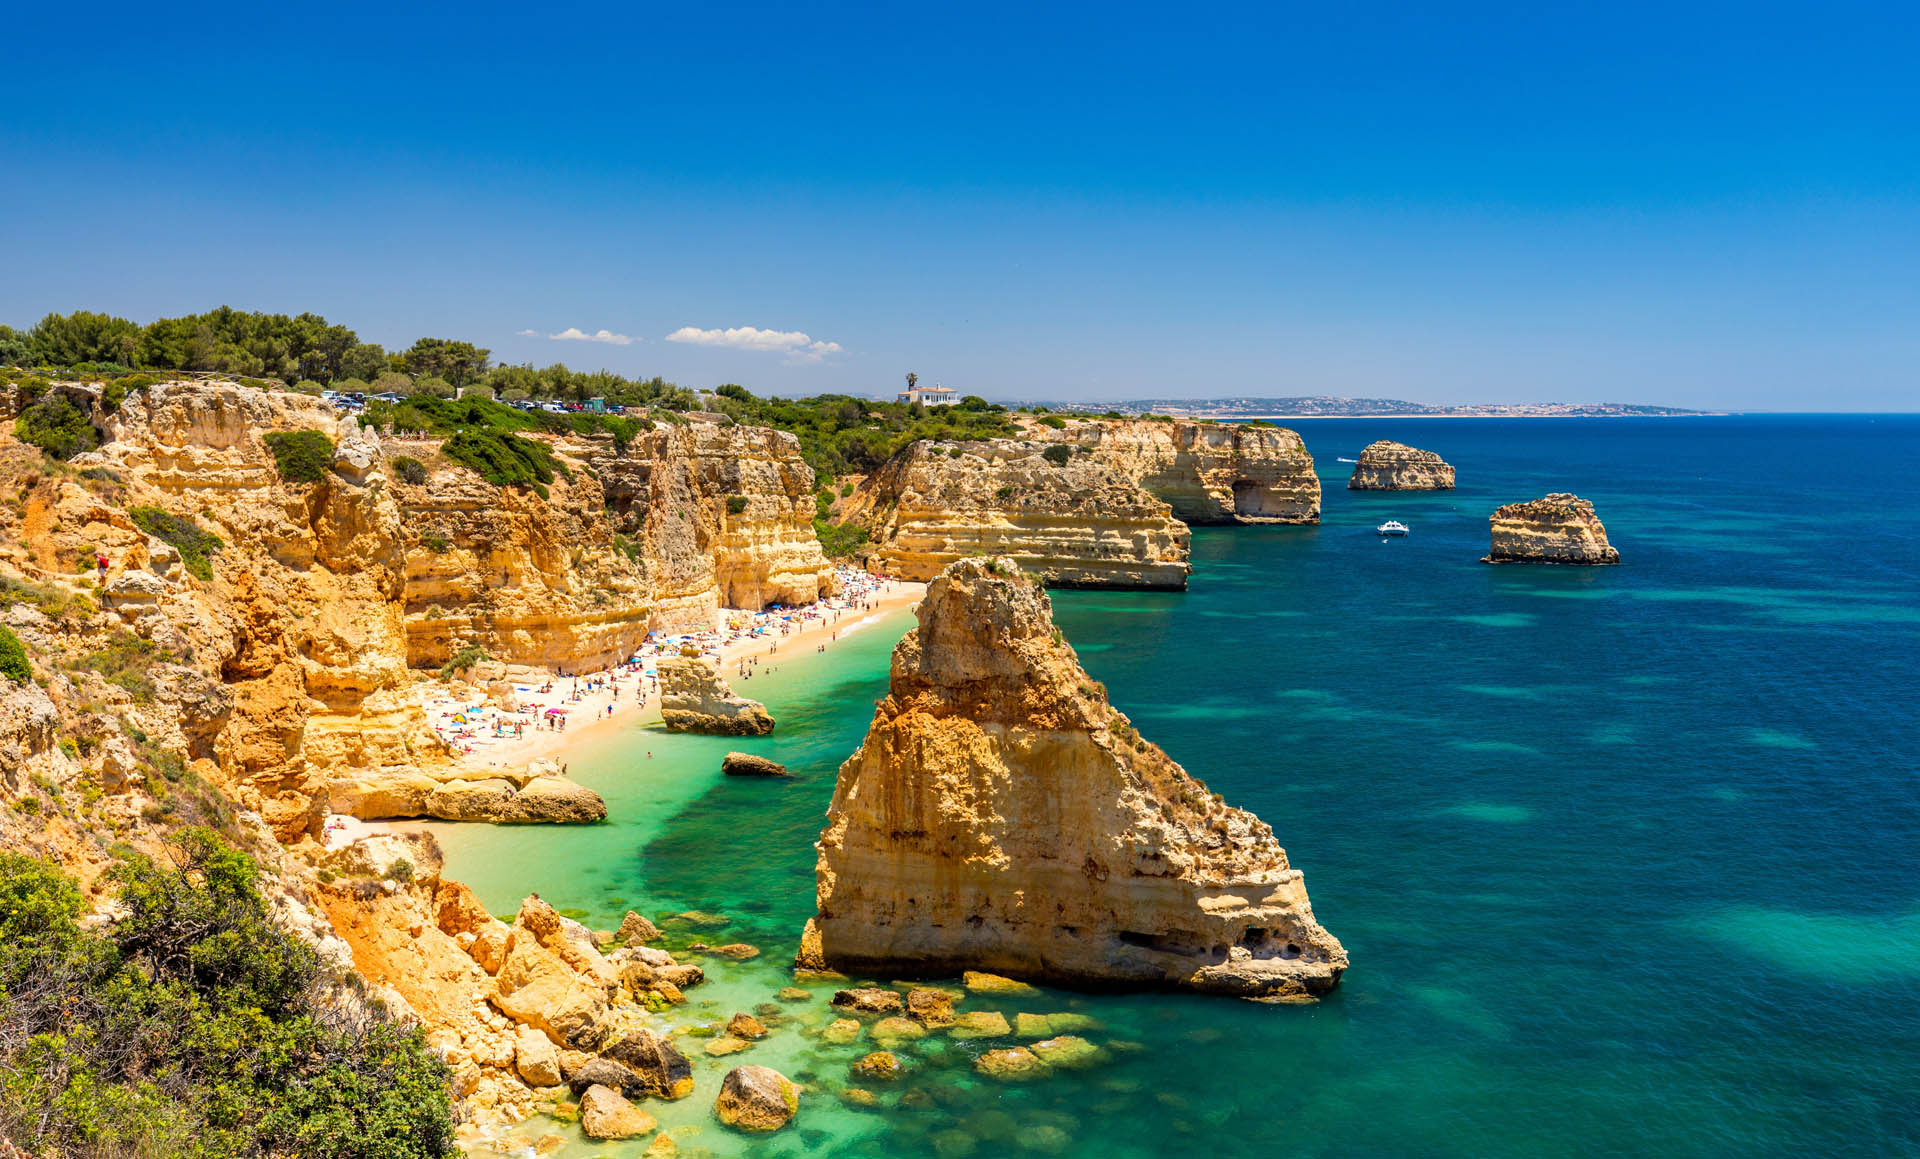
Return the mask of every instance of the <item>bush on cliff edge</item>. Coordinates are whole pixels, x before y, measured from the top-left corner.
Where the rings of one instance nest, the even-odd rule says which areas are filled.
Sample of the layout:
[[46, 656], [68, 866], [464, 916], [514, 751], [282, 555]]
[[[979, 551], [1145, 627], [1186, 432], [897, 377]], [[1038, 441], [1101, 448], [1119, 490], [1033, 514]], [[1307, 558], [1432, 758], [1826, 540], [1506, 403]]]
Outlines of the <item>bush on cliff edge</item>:
[[325, 479], [330, 469], [334, 450], [333, 441], [320, 431], [308, 429], [289, 432], [272, 432], [263, 437], [273, 455], [279, 475], [285, 481], [295, 483], [316, 483]]
[[136, 854], [111, 872], [126, 914], [102, 933], [79, 927], [86, 903], [73, 882], [52, 866], [18, 853], [0, 853], [0, 1042], [0, 1135], [34, 1155], [191, 1155], [208, 1159], [297, 1154], [304, 1159], [444, 1159], [453, 1143], [447, 1070], [419, 1036], [326, 982], [314, 951], [274, 924], [253, 860], [204, 828], [182, 831], [161, 863]]
[[204, 581], [210, 581], [213, 575], [209, 554], [224, 547], [223, 541], [211, 533], [201, 529], [191, 517], [175, 516], [156, 506], [144, 505], [129, 509], [128, 515], [140, 530], [172, 546], [180, 555], [182, 563], [191, 574]]
[[63, 394], [48, 392], [21, 413], [15, 424], [16, 437], [59, 460], [66, 460], [77, 454], [94, 449], [98, 444], [98, 436], [87, 417]]

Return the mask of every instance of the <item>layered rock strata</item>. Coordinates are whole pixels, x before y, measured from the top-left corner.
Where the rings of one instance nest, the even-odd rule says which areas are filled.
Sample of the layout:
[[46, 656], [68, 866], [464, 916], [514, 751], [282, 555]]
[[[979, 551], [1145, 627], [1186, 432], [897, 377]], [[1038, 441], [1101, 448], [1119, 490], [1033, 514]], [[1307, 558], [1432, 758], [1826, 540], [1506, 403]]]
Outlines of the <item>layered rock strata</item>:
[[818, 848], [816, 915], [803, 935], [801, 965], [891, 976], [985, 969], [1012, 976], [1090, 985], [1170, 986], [1248, 996], [1317, 994], [1333, 988], [1347, 964], [1346, 951], [1314, 918], [1302, 878], [1263, 821], [1222, 802], [1132, 728], [1053, 629], [1049, 599], [1008, 559], [955, 562], [932, 583], [918, 609], [918, 624], [893, 651], [890, 688], [861, 747], [843, 764]]
[[756, 736], [771, 733], [775, 722], [761, 702], [734, 695], [713, 661], [701, 655], [663, 656], [659, 662], [662, 720], [667, 729], [713, 735]]
[[1297, 431], [1271, 426], [1147, 420], [1072, 421], [1059, 430], [1035, 423], [1030, 429], [1034, 437], [1073, 443], [1090, 451], [1095, 459], [1169, 504], [1175, 517], [1190, 524], [1276, 523], [1318, 523], [1320, 516], [1322, 488], [1311, 456]]
[[627, 658], [643, 643], [651, 626], [652, 588], [644, 560], [628, 554], [617, 545], [601, 482], [584, 468], [554, 479], [545, 498], [530, 489], [497, 487], [465, 469], [436, 470], [418, 485], [395, 480], [394, 491], [406, 529], [405, 605], [408, 659], [414, 667], [437, 668], [464, 645], [478, 645], [496, 660], [557, 670], [594, 671]]
[[1580, 565], [1612, 565], [1620, 563], [1619, 552], [1608, 541], [1606, 530], [1589, 501], [1567, 493], [1555, 493], [1533, 501], [1502, 506], [1490, 516], [1490, 551], [1483, 563], [1523, 562]]
[[889, 573], [913, 581], [929, 580], [956, 559], [986, 554], [1006, 556], [1054, 587], [1185, 589], [1189, 572], [1189, 532], [1164, 503], [1090, 454], [1067, 445], [1013, 440], [983, 440], [966, 442], [920, 441], [908, 446], [866, 479], [846, 505], [847, 518], [867, 528], [873, 541], [872, 564]]
[[809, 604], [836, 590], [832, 568], [823, 555], [812, 527], [814, 474], [801, 457], [798, 439], [790, 433], [763, 428], [691, 422], [654, 429], [634, 441], [623, 453], [599, 455], [588, 460], [609, 482], [609, 502], [617, 517], [641, 534], [653, 584], [653, 627], [665, 632], [711, 629], [720, 606], [758, 610], [772, 604]]
[[1455, 487], [1455, 469], [1436, 453], [1381, 439], [1368, 445], [1359, 457], [1347, 485], [1352, 490], [1446, 490]]

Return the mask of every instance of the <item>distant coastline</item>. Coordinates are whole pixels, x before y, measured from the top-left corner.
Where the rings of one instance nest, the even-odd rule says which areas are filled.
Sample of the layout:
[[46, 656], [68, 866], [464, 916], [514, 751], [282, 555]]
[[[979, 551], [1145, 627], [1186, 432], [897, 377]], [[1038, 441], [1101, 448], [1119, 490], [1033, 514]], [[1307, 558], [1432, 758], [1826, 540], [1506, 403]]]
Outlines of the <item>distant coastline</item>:
[[1177, 418], [1250, 420], [1255, 419], [1372, 418], [1582, 418], [1605, 417], [1701, 417], [1728, 413], [1625, 403], [1583, 403], [1482, 404], [1458, 406], [1436, 406], [1395, 399], [1358, 399], [1326, 396], [1292, 397], [1251, 397], [1212, 399], [1151, 399], [1110, 402], [1053, 404], [1053, 409], [1071, 413], [1167, 414]]

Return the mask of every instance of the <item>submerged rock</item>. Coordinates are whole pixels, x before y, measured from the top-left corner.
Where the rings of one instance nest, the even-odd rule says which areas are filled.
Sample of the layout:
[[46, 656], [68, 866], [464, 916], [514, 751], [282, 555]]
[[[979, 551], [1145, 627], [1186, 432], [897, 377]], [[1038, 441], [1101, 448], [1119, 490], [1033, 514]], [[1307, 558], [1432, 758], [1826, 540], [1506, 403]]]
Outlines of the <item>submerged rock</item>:
[[1526, 562], [1583, 565], [1612, 565], [1620, 563], [1619, 552], [1609, 543], [1605, 529], [1589, 501], [1567, 493], [1554, 493], [1533, 501], [1502, 506], [1490, 516], [1490, 554], [1482, 562]]
[[890, 1049], [925, 1038], [929, 1031], [919, 1023], [907, 1018], [895, 1016], [882, 1019], [873, 1025], [869, 1033], [873, 1041], [885, 1049]]
[[723, 775], [750, 777], [786, 777], [791, 775], [786, 766], [761, 756], [738, 752], [729, 752], [723, 757], [722, 768]]
[[714, 1106], [715, 1115], [728, 1126], [750, 1131], [774, 1131], [787, 1125], [798, 1111], [799, 1089], [789, 1078], [770, 1068], [756, 1065], [737, 1067], [726, 1075]]
[[1433, 490], [1452, 489], [1455, 485], [1455, 469], [1435, 453], [1382, 439], [1367, 446], [1360, 455], [1347, 485], [1352, 490]]
[[1004, 1037], [1013, 1034], [1013, 1029], [1003, 1013], [995, 1011], [968, 1011], [958, 1015], [948, 1030], [950, 1038], [963, 1041], [991, 1037]]
[[1030, 984], [1003, 976], [980, 971], [970, 970], [963, 972], [963, 985], [971, 992], [1008, 995], [1030, 995], [1037, 994], [1038, 990]]
[[1046, 1064], [1031, 1050], [1025, 1047], [1010, 1047], [985, 1052], [975, 1060], [974, 1067], [976, 1071], [986, 1077], [1002, 1081], [1019, 1081], [1042, 1077], [1046, 1072]]
[[766, 735], [773, 731], [774, 721], [762, 703], [734, 695], [712, 660], [700, 655], [665, 656], [659, 661], [662, 719], [667, 729], [713, 735], [750, 736]]
[[939, 973], [978, 968], [1075, 983], [1177, 986], [1236, 995], [1329, 991], [1347, 965], [1346, 951], [1314, 918], [1304, 884], [1266, 823], [1224, 804], [1136, 731], [1085, 672], [1053, 626], [1048, 595], [1006, 560], [967, 559], [951, 565], [930, 586], [918, 610], [919, 625], [894, 649], [890, 688], [860, 749], [843, 765], [819, 844], [817, 914], [803, 934], [800, 966], [864, 973]]
[[851, 1067], [852, 1074], [859, 1078], [872, 1081], [892, 1081], [901, 1076], [902, 1068], [898, 1057], [890, 1051], [874, 1051], [857, 1060]]

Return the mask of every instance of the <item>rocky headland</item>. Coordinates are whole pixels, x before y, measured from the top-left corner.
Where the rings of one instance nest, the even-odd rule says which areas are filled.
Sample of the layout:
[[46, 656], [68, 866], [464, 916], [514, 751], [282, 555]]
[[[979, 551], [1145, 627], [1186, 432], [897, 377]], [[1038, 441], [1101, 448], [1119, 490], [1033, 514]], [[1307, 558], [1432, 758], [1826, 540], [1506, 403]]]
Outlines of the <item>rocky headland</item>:
[[735, 695], [713, 660], [697, 653], [662, 657], [658, 662], [663, 723], [668, 730], [731, 736], [761, 736], [773, 732], [775, 722], [762, 703]]
[[1380, 440], [1370, 444], [1361, 452], [1347, 485], [1351, 490], [1447, 490], [1455, 487], [1455, 468], [1444, 461], [1438, 454], [1389, 440]]
[[1614, 565], [1620, 563], [1619, 551], [1609, 543], [1606, 531], [1589, 501], [1567, 493], [1555, 493], [1532, 501], [1501, 506], [1490, 517], [1490, 552], [1482, 562], [1496, 563], [1517, 562], [1580, 565]]
[[1189, 571], [1189, 532], [1166, 504], [1094, 456], [1069, 444], [997, 439], [953, 443], [923, 440], [907, 446], [865, 479], [843, 508], [846, 519], [866, 527], [872, 539], [872, 565], [906, 580], [925, 581], [959, 558], [983, 554], [1006, 556], [1055, 587], [1184, 589]]
[[929, 586], [913, 629], [893, 651], [890, 688], [860, 749], [843, 764], [818, 847], [817, 914], [804, 933], [800, 965], [873, 973], [941, 974], [970, 969], [1084, 985], [1168, 986], [1253, 997], [1305, 997], [1331, 990], [1348, 964], [1344, 948], [1314, 918], [1302, 878], [1263, 821], [1220, 800], [1131, 727], [1053, 627], [1048, 596], [1009, 559], [969, 559], [952, 564]]
[[1298, 432], [1266, 424], [1229, 424], [1172, 420], [1101, 419], [1069, 421], [1059, 429], [1033, 420], [1025, 425], [1032, 438], [1066, 442], [1087, 450], [1092, 457], [1170, 505], [1174, 516], [1187, 524], [1318, 523], [1322, 490], [1311, 456]]

